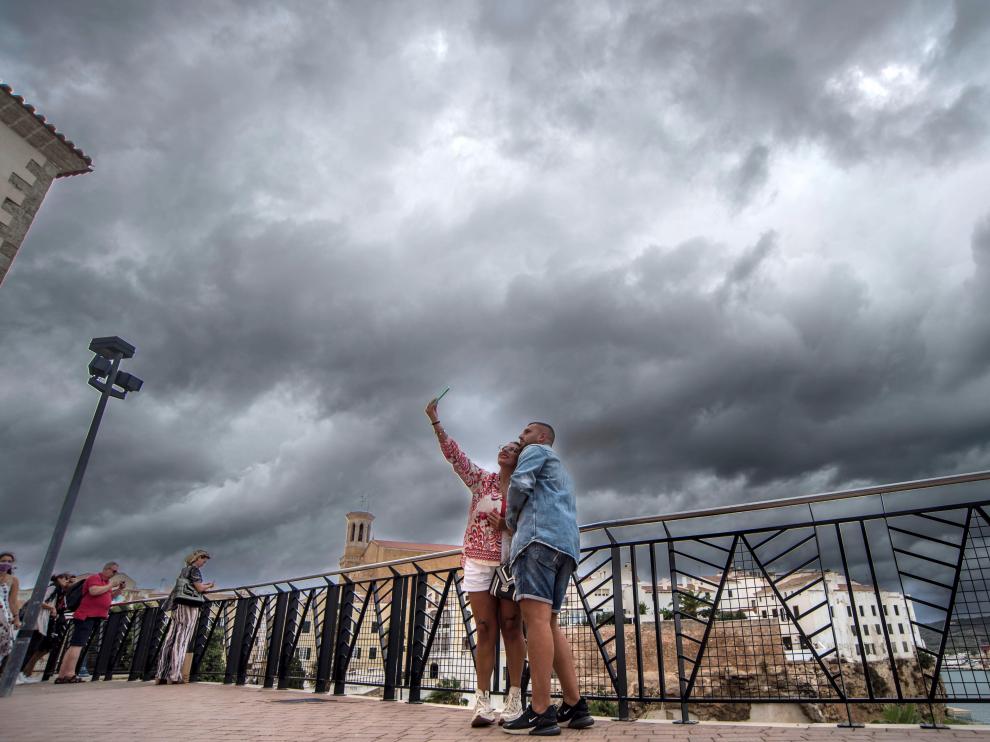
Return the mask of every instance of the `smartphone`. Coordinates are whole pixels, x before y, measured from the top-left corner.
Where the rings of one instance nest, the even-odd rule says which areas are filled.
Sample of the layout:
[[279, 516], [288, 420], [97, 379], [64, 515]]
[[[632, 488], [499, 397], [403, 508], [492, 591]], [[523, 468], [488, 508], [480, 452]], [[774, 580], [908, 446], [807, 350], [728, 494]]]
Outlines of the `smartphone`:
[[450, 389], [450, 387], [446, 387], [440, 394], [436, 399], [436, 402], [439, 402], [443, 397]]

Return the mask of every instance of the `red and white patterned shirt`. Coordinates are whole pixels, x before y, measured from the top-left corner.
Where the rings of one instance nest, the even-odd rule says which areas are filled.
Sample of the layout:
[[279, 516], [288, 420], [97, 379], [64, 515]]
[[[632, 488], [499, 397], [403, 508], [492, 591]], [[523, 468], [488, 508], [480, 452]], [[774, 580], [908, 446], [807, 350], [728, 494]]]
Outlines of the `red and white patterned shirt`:
[[493, 528], [488, 519], [488, 513], [495, 512], [505, 516], [505, 501], [500, 490], [499, 476], [498, 472], [487, 472], [471, 462], [452, 438], [446, 436], [440, 444], [442, 452], [457, 474], [472, 492], [472, 496], [468, 514], [468, 520], [463, 542], [462, 564], [466, 557], [486, 565], [497, 565], [502, 562], [503, 540], [509, 535]]

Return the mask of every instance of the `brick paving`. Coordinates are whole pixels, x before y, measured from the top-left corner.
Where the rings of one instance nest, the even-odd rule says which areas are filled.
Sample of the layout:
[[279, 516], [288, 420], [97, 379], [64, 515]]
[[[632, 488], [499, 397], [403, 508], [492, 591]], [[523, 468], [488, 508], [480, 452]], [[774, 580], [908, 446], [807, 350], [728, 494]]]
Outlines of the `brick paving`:
[[[347, 697], [319, 696], [309, 693], [207, 684], [158, 686], [148, 683], [113, 681], [58, 686], [43, 684], [17, 687], [13, 696], [0, 700], [0, 739], [22, 742], [65, 739], [96, 740], [123, 738], [168, 742], [255, 740], [315, 740], [449, 742], [465, 740], [510, 740], [499, 728], [470, 729], [468, 709]], [[937, 742], [990, 740], [990, 727], [954, 727], [945, 731], [922, 730], [916, 727], [871, 725], [859, 730], [842, 730], [830, 725], [768, 725], [704, 723], [684, 728], [667, 722], [618, 722], [600, 719], [592, 729], [582, 731], [564, 730], [561, 739], [588, 742], [642, 740], [689, 740], [693, 742], [789, 742], [806, 741]]]

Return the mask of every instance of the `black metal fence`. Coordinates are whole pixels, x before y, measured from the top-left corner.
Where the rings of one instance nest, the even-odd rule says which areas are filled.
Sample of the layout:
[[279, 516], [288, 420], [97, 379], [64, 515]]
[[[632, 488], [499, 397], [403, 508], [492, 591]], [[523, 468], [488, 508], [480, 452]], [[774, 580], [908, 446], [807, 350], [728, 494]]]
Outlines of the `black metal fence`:
[[[823, 719], [852, 719], [851, 705], [921, 703], [933, 711], [941, 703], [990, 701], [990, 471], [895, 485], [670, 515], [593, 524], [583, 528], [584, 553], [558, 620], [571, 643], [582, 689], [590, 699], [613, 702], [619, 719], [635, 714], [631, 704], [672, 704], [683, 722], [688, 720], [689, 704], [744, 704], [787, 702], [818, 705]], [[475, 689], [475, 629], [454, 551], [278, 582], [217, 591], [203, 608], [189, 650], [191, 680], [343, 693], [365, 688], [388, 700], [454, 699]], [[81, 657], [95, 679], [151, 680], [170, 618], [155, 599], [117, 606]], [[496, 672], [494, 693], [505, 689], [505, 677]], [[45, 672], [48, 679], [60, 657], [52, 655]]]

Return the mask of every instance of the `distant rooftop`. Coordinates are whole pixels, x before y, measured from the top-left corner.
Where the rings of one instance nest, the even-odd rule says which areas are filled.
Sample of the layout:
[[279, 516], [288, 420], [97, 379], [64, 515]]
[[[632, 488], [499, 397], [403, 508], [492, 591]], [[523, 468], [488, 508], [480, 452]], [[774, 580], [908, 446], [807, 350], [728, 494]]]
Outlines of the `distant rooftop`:
[[9, 85], [0, 82], [0, 121], [26, 140], [30, 145], [42, 153], [58, 167], [57, 178], [87, 173], [93, 170], [91, 158], [72, 142], [21, 96], [14, 93]]

